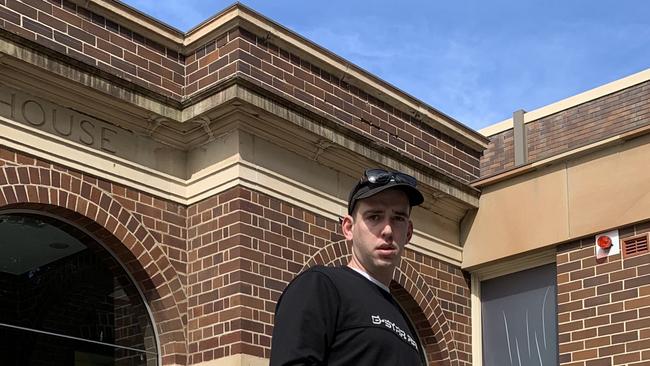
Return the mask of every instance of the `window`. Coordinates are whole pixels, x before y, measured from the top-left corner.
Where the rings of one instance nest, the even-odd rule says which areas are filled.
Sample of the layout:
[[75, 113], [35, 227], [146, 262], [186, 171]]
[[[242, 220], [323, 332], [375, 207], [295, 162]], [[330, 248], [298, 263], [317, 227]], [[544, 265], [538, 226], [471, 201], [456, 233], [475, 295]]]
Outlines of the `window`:
[[524, 365], [528, 366], [557, 365], [558, 361], [556, 278], [556, 264], [550, 264], [482, 281], [480, 285], [483, 353], [483, 366], [495, 366]]
[[101, 245], [82, 231], [60, 221], [44, 216], [29, 214], [0, 214], [0, 351], [5, 365], [156, 365], [158, 359], [153, 328], [147, 309], [139, 293], [122, 267]]

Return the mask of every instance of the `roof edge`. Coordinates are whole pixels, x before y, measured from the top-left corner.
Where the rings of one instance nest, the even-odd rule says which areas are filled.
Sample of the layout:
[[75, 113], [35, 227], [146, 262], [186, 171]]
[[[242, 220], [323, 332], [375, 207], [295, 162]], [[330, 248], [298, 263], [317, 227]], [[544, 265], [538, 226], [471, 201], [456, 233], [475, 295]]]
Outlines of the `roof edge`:
[[235, 3], [191, 30], [187, 33], [184, 45], [189, 48], [215, 32], [219, 28], [234, 20], [238, 19], [265, 32], [271, 37], [279, 40], [302, 53], [319, 60], [334, 68], [343, 75], [348, 75], [370, 88], [378, 92], [375, 96], [381, 99], [389, 99], [408, 108], [411, 113], [423, 117], [424, 122], [435, 128], [437, 128], [471, 147], [479, 151], [485, 150], [490, 141], [478, 132], [378, 77], [336, 54], [246, 6], [240, 3]]
[[183, 53], [198, 46], [208, 38], [238, 22], [253, 26], [263, 32], [311, 59], [318, 59], [322, 63], [337, 71], [338, 74], [354, 79], [367, 88], [366, 92], [390, 103], [419, 118], [428, 125], [439, 130], [478, 151], [484, 150], [489, 145], [489, 140], [476, 131], [433, 107], [330, 51], [263, 15], [240, 3], [235, 3], [209, 18], [190, 30], [184, 33], [153, 18], [117, 0], [88, 0], [91, 4], [107, 12], [112, 12], [137, 30], [143, 30], [154, 39], [166, 45], [172, 45]]
[[[524, 114], [524, 123], [528, 123], [579, 105], [628, 88], [646, 81], [650, 80], [650, 68], [611, 82], [547, 105]], [[500, 133], [513, 128], [513, 119], [510, 118], [479, 130], [478, 132], [487, 137]]]
[[94, 11], [98, 10], [104, 14], [108, 13], [118, 17], [134, 30], [140, 32], [145, 33], [149, 36], [154, 36], [155, 40], [168, 45], [171, 43], [177, 46], [181, 45], [185, 36], [183, 32], [145, 13], [118, 0], [69, 0], [80, 6]]

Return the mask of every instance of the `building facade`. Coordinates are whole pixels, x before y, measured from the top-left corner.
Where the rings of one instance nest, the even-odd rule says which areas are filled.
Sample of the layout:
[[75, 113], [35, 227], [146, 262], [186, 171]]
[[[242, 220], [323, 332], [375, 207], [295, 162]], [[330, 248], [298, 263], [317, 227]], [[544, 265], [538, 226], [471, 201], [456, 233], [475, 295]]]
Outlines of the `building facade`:
[[[366, 167], [397, 169], [417, 177], [426, 202], [413, 210], [415, 232], [390, 288], [415, 325], [431, 365], [559, 364], [581, 366], [641, 364], [650, 358], [649, 281], [647, 248], [647, 174], [643, 170], [647, 147], [647, 85], [650, 75], [647, 71], [536, 111], [515, 113], [513, 118], [479, 133], [242, 5], [233, 5], [184, 34], [116, 1], [0, 0], [0, 308], [0, 336], [9, 364], [148, 365], [268, 365], [275, 304], [282, 290], [295, 275], [314, 264], [342, 265], [351, 254], [338, 226], [338, 218], [346, 213], [347, 193]], [[604, 233], [624, 243], [599, 252], [594, 237]]]
[[[115, 1], [8, 1], [1, 6], [0, 187], [1, 228], [8, 238], [2, 276], [13, 303], [1, 326], [4, 345], [31, 344], [9, 361], [15, 364], [46, 364], [58, 360], [81, 364], [240, 365], [265, 364], [269, 355], [275, 303], [284, 287], [298, 273], [312, 264], [346, 264], [350, 252], [338, 228], [338, 218], [346, 212], [347, 194], [366, 166], [380, 166], [401, 170], [418, 177], [427, 203], [413, 213], [417, 231], [392, 284], [396, 296], [415, 322], [431, 364], [471, 364], [470, 288], [468, 275], [461, 270], [462, 251], [458, 226], [467, 212], [478, 207], [479, 190], [469, 184], [480, 176], [479, 157], [489, 140], [445, 115], [249, 9], [236, 4], [184, 34]], [[58, 318], [54, 309], [77, 309], [79, 317]], [[36, 309], [22, 305], [37, 297]]]
[[[478, 210], [469, 224], [464, 242], [462, 269], [472, 272], [473, 294], [473, 308], [473, 326], [483, 325], [482, 332], [475, 332], [473, 355], [487, 361], [487, 334], [509, 334], [511, 350], [504, 344], [492, 344], [506, 354], [516, 359], [515, 346], [519, 343], [526, 358], [530, 349], [534, 360], [536, 347], [527, 343], [535, 334], [531, 327], [518, 338], [504, 326], [506, 317], [509, 326], [518, 321], [524, 326], [532, 325], [532, 318], [513, 312], [504, 316], [488, 305], [501, 295], [521, 299], [538, 297], [539, 303], [544, 303], [542, 289], [547, 286], [555, 301], [546, 301], [547, 308], [556, 307], [556, 314], [546, 314], [556, 320], [554, 333], [559, 365], [645, 365], [650, 358], [650, 318], [648, 235], [650, 214], [648, 207], [650, 176], [644, 168], [649, 154], [648, 127], [650, 72], [647, 70], [528, 113], [516, 111], [513, 118], [481, 131], [492, 140], [481, 160], [482, 178], [472, 184], [482, 191]], [[528, 287], [522, 287], [520, 293], [502, 293], [499, 277], [506, 281], [515, 278], [528, 280]], [[600, 237], [606, 237], [611, 246], [604, 249], [597, 245]], [[486, 326], [485, 316], [499, 319], [499, 323]], [[532, 272], [545, 267], [549, 268], [544, 274]], [[475, 341], [482, 336], [484, 342]]]

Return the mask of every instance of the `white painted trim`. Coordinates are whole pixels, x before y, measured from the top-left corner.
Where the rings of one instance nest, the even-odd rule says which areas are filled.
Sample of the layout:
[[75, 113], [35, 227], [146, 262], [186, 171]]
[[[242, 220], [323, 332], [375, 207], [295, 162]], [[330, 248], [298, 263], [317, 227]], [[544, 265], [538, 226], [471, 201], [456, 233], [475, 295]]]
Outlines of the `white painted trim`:
[[0, 116], [0, 144], [16, 150], [78, 170], [153, 194], [179, 203], [186, 201], [184, 191], [184, 180], [174, 177], [115, 156], [44, 132], [29, 126], [21, 124]]
[[[446, 262], [460, 266], [462, 262], [462, 248], [438, 238], [416, 229], [414, 229], [412, 240], [410, 244], [407, 247], [423, 254], [440, 259]], [[431, 249], [433, 247], [435, 251]]]
[[472, 366], [482, 366], [483, 357], [482, 346], [482, 318], [480, 286], [480, 280], [477, 275], [473, 274], [471, 276], [471, 316], [472, 338]]
[[[589, 90], [534, 110], [524, 114], [524, 123], [528, 123], [573, 107], [578, 105], [636, 85], [643, 82], [650, 80], [650, 68], [642, 71]], [[488, 137], [507, 130], [513, 128], [513, 119], [510, 118], [479, 130], [478, 132]]]

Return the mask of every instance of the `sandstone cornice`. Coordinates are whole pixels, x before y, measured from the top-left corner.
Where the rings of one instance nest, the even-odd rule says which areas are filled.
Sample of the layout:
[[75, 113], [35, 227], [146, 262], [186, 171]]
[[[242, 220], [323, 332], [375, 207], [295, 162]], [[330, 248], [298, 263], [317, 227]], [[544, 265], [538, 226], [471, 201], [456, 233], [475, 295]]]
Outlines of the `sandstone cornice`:
[[411, 161], [398, 153], [386, 143], [374, 140], [348, 127], [343, 123], [294, 97], [280, 94], [243, 73], [238, 72], [205, 90], [205, 96], [195, 101], [189, 101], [173, 107], [166, 103], [148, 97], [131, 88], [119, 84], [116, 76], [95, 74], [63, 62], [62, 57], [53, 57], [7, 39], [0, 39], [0, 52], [5, 53], [3, 79], [11, 85], [25, 87], [31, 84], [34, 89], [29, 91], [56, 99], [57, 95], [64, 100], [63, 104], [92, 115], [104, 116], [106, 121], [150, 137], [167, 145], [182, 149], [201, 143], [206, 137], [205, 121], [215, 121], [231, 112], [233, 108], [241, 108], [244, 101], [249, 108], [264, 110], [279, 119], [292, 117], [294, 128], [306, 129], [323, 138], [332, 139], [331, 132], [324, 131], [322, 125], [342, 136], [336, 145], [350, 149], [374, 161], [386, 155], [415, 168], [414, 172], [422, 172], [422, 177], [435, 176], [440, 183], [434, 185], [445, 193], [460, 197], [452, 192], [459, 190], [465, 192], [461, 200], [473, 202], [478, 195], [478, 191], [466, 184], [456, 180], [424, 162]]

